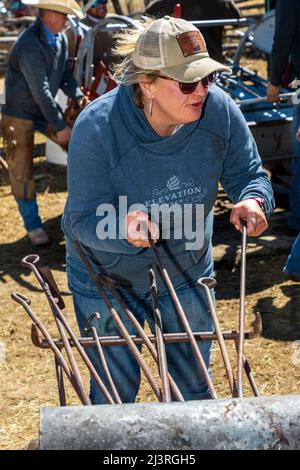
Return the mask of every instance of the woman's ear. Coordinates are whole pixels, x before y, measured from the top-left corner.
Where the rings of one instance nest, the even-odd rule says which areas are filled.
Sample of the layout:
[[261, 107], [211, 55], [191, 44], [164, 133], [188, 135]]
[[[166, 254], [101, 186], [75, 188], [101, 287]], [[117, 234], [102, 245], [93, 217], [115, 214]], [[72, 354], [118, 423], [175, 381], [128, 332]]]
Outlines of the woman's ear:
[[148, 100], [153, 99], [153, 93], [152, 91], [153, 87], [153, 83], [151, 80], [151, 82], [147, 80], [143, 79], [142, 78], [139, 82], [140, 87], [143, 94]]

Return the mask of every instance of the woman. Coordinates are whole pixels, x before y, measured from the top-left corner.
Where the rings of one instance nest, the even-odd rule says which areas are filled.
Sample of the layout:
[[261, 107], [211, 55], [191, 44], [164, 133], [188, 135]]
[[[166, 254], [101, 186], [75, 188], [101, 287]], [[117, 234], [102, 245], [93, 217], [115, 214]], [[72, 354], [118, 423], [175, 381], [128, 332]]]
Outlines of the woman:
[[[142, 222], [147, 220], [148, 229], [166, 266], [193, 331], [212, 331], [211, 318], [202, 292], [195, 287], [198, 277], [213, 275], [211, 246], [213, 219], [213, 208], [220, 180], [234, 204], [231, 214], [231, 222], [241, 231], [241, 219], [246, 220], [248, 235], [258, 236], [267, 228], [267, 221], [261, 206], [263, 201], [267, 215], [272, 212], [273, 198], [270, 183], [261, 165], [256, 146], [240, 111], [226, 94], [211, 83], [212, 72], [229, 69], [209, 58], [202, 35], [193, 25], [182, 19], [165, 17], [145, 24], [140, 31], [132, 31], [120, 37], [117, 52], [124, 58], [117, 71], [122, 84], [116, 89], [90, 104], [79, 117], [73, 131], [68, 163], [68, 198], [63, 219], [63, 227], [66, 237], [68, 282], [73, 295], [77, 320], [82, 333], [87, 319], [93, 312], [100, 312], [101, 319], [96, 326], [100, 335], [119, 334], [72, 244], [74, 238], [85, 246], [96, 270], [130, 283], [130, 288], [121, 290], [123, 297], [142, 325], [146, 317], [152, 331], [153, 325], [147, 271], [148, 264], [155, 262], [147, 237], [142, 228]], [[186, 400], [209, 398], [208, 386], [200, 375], [189, 344], [168, 344], [167, 348], [168, 368]], [[140, 383], [140, 369], [126, 347], [107, 347], [105, 351], [111, 372], [123, 402], [134, 402]], [[162, 222], [160, 234], [157, 219], [148, 217], [153, 208], [158, 206], [175, 208], [179, 212], [187, 206], [197, 226], [196, 242], [190, 246], [191, 233], [174, 218], [173, 226]], [[169, 332], [183, 331], [163, 282], [158, 278], [159, 299], [164, 331]], [[91, 399], [93, 403], [105, 403], [104, 399], [92, 380], [91, 385]], [[211, 344], [206, 342], [199, 345], [207, 367], [209, 363]], [[127, 319], [119, 313], [131, 334], [135, 334], [135, 330]], [[96, 354], [89, 352], [99, 372], [103, 376]], [[118, 218], [115, 224], [111, 223], [115, 214]], [[177, 232], [177, 236], [170, 236], [169, 231]], [[124, 198], [129, 209], [124, 211]], [[178, 236], [181, 227], [185, 235]], [[105, 224], [108, 234], [105, 239]]]

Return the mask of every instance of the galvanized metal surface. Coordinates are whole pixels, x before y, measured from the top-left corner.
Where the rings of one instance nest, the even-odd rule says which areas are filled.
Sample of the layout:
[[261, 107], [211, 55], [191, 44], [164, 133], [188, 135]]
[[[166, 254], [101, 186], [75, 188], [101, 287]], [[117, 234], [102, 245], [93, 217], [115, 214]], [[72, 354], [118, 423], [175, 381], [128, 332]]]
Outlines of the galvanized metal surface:
[[131, 404], [111, 406], [107, 405], [78, 407], [42, 408], [40, 412], [40, 441], [41, 449], [74, 449], [113, 450], [145, 449], [150, 450], [198, 450], [207, 449], [211, 450], [224, 449], [228, 450], [241, 449], [276, 449], [289, 450], [300, 449], [300, 395], [295, 396], [267, 397], [202, 401], [192, 401], [181, 403], [165, 403]]

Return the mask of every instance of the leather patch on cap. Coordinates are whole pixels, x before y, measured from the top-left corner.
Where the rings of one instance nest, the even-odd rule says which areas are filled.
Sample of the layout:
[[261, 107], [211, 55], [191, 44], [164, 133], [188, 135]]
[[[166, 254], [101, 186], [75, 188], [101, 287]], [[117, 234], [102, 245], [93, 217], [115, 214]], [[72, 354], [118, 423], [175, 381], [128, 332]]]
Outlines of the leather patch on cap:
[[190, 31], [192, 32], [188, 32], [182, 33], [177, 35], [176, 38], [184, 56], [185, 57], [202, 52], [206, 52], [206, 45], [202, 36], [199, 31]]

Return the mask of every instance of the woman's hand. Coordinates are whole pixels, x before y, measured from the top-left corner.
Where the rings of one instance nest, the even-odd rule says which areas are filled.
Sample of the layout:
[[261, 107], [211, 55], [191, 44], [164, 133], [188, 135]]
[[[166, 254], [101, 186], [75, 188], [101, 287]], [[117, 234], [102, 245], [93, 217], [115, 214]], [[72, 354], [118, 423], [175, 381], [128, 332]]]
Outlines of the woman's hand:
[[57, 142], [61, 145], [67, 145], [70, 139], [71, 135], [71, 128], [67, 126], [62, 130], [57, 132], [56, 136], [57, 140]]
[[251, 236], [258, 236], [265, 231], [268, 227], [268, 223], [266, 219], [265, 215], [263, 211], [257, 202], [253, 199], [248, 199], [238, 203], [233, 206], [231, 213], [230, 222], [234, 225], [237, 230], [242, 231], [242, 226], [241, 219], [245, 222], [247, 226], [247, 234]]
[[300, 144], [300, 127], [299, 127], [296, 133], [296, 138], [297, 142], [299, 142]]
[[134, 211], [127, 214], [127, 241], [132, 244], [136, 247], [142, 248], [146, 248], [150, 247], [150, 243], [148, 238], [148, 234], [146, 233], [145, 228], [147, 227], [151, 237], [154, 242], [156, 243], [159, 237], [159, 230], [158, 225], [150, 221], [148, 214], [140, 211]]

